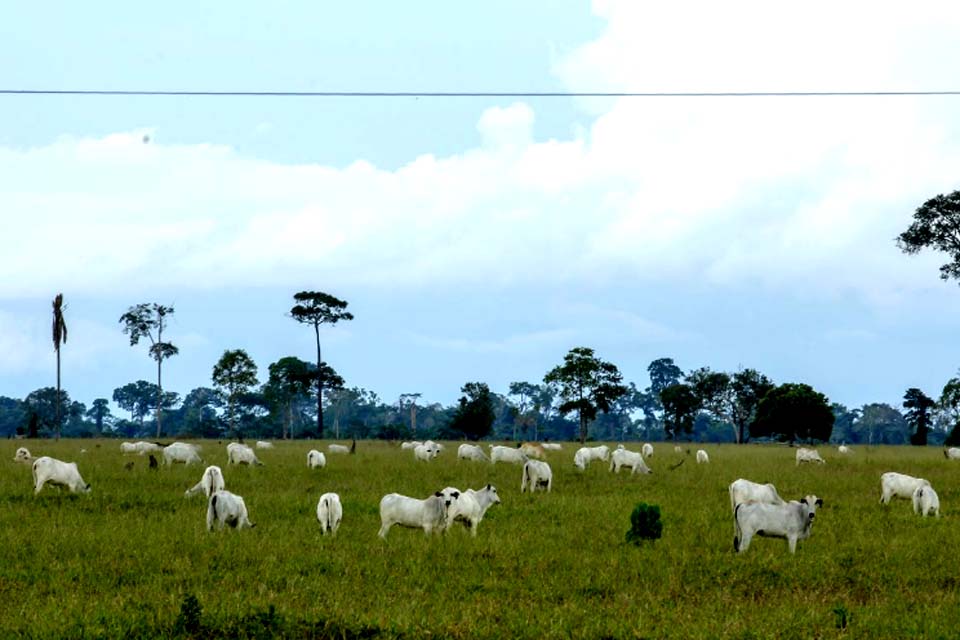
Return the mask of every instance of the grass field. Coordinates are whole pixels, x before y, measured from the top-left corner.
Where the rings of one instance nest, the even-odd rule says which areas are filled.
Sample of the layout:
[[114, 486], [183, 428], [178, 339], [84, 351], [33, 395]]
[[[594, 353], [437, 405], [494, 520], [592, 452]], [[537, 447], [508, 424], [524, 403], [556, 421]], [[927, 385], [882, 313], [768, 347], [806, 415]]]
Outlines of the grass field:
[[[204, 462], [222, 466], [228, 489], [244, 497], [256, 529], [207, 533], [204, 497], [184, 498], [183, 492], [199, 480], [203, 466], [148, 470], [145, 458], [120, 455], [118, 441], [9, 441], [0, 452], [0, 637], [79, 638], [114, 637], [696, 638], [956, 638], [960, 633], [958, 486], [960, 462], [949, 463], [937, 448], [859, 447], [845, 460], [831, 447], [820, 447], [827, 465], [795, 467], [792, 449], [776, 446], [705, 446], [712, 463], [696, 466], [692, 455], [676, 470], [667, 469], [683, 457], [666, 444], [657, 445], [650, 476], [613, 475], [599, 462], [581, 474], [572, 467], [573, 443], [549, 456], [555, 483], [552, 494], [519, 494], [521, 467], [456, 461], [454, 442], [433, 463], [417, 463], [395, 444], [359, 442], [356, 456], [328, 455], [325, 470], [307, 470], [306, 451], [327, 443], [295, 441], [258, 453], [265, 467], [227, 468], [225, 443], [202, 442]], [[809, 537], [791, 557], [783, 540], [756, 538], [746, 554], [735, 556], [727, 484], [739, 477], [774, 483], [786, 500], [813, 493], [825, 500]], [[442, 537], [426, 538], [422, 532], [394, 527], [385, 543], [377, 538], [379, 499], [391, 491], [421, 498], [447, 485], [478, 488], [489, 482], [497, 486], [503, 502], [489, 510], [474, 540], [459, 526]], [[29, 466], [12, 463], [15, 448], [22, 444], [34, 453], [76, 462], [93, 493], [75, 496], [48, 487], [34, 497]], [[894, 470], [928, 478], [941, 496], [941, 519], [914, 517], [909, 500], [879, 506], [879, 474]], [[664, 538], [637, 547], [623, 542], [633, 505], [641, 501], [661, 505]], [[337, 539], [321, 538], [315, 518], [316, 501], [325, 490], [341, 494], [344, 520]]]

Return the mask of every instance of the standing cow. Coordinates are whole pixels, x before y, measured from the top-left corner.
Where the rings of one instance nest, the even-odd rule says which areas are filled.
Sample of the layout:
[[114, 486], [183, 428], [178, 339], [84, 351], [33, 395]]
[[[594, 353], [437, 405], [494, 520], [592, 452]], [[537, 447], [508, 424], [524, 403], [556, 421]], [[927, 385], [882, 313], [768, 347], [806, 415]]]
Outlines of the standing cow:
[[753, 535], [786, 539], [790, 553], [795, 553], [797, 541], [809, 537], [817, 508], [823, 505], [823, 500], [813, 495], [781, 505], [774, 505], [756, 502], [748, 502], [737, 505], [734, 515], [736, 534], [734, 540], [734, 550], [740, 554], [748, 550]]
[[906, 499], [912, 499], [915, 491], [922, 486], [928, 486], [931, 484], [926, 479], [913, 477], [908, 475], [895, 472], [888, 472], [881, 475], [881, 494], [880, 503], [886, 505], [892, 498], [896, 497]]
[[208, 531], [212, 531], [215, 523], [221, 531], [225, 524], [233, 528], [255, 527], [256, 525], [250, 522], [247, 509], [243, 498], [226, 490], [222, 490], [212, 494], [209, 499], [206, 521]]
[[919, 514], [925, 517], [928, 515], [939, 517], [939, 499], [937, 493], [930, 484], [916, 487], [912, 497], [913, 501], [914, 514]]
[[185, 497], [189, 496], [195, 493], [202, 492], [208, 498], [215, 492], [225, 490], [225, 482], [220, 467], [213, 465], [206, 468], [199, 482], [185, 492]]
[[388, 494], [381, 499], [380, 506], [381, 527], [378, 533], [379, 538], [385, 539], [391, 527], [395, 525], [411, 528], [422, 528], [427, 536], [433, 532], [442, 532], [448, 524], [448, 512], [451, 506], [459, 497], [459, 493], [445, 496], [438, 490], [434, 495], [422, 500], [409, 497], [394, 493]]
[[652, 472], [646, 464], [641, 453], [619, 448], [611, 454], [609, 471], [619, 473], [620, 467], [627, 467], [631, 468], [631, 475], [638, 473], [650, 474]]
[[325, 456], [323, 453], [315, 449], [311, 449], [307, 455], [307, 465], [309, 469], [320, 468], [324, 468], [326, 463]]
[[84, 482], [79, 473], [76, 463], [72, 462], [67, 463], [47, 456], [42, 456], [33, 462], [32, 469], [35, 491], [35, 495], [39, 493], [45, 484], [65, 487], [74, 493], [80, 492], [87, 493], [91, 492], [91, 485]]
[[24, 447], [21, 447], [16, 450], [13, 461], [19, 463], [24, 463], [31, 462], [33, 459], [29, 450]]
[[552, 471], [548, 463], [537, 460], [529, 460], [524, 463], [522, 475], [521, 488], [521, 493], [525, 492], [528, 487], [532, 494], [538, 488], [545, 488], [548, 493], [552, 488]]
[[342, 505], [338, 494], [330, 492], [323, 494], [319, 499], [316, 512], [318, 521], [320, 525], [323, 536], [329, 531], [332, 537], [335, 536], [342, 520]]

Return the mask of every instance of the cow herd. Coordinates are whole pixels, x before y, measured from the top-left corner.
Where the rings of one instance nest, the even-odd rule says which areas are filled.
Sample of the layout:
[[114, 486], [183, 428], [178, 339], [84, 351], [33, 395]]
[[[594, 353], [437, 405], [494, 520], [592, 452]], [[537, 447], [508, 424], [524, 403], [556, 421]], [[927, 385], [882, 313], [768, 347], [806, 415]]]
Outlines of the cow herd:
[[[728, 490], [734, 525], [734, 551], [741, 553], [747, 551], [754, 536], [784, 538], [792, 554], [798, 542], [809, 537], [817, 511], [824, 501], [813, 494], [794, 501], [783, 501], [773, 484], [760, 484], [741, 478], [730, 484]], [[382, 497], [379, 507], [381, 526], [378, 535], [384, 540], [392, 526], [422, 529], [426, 534], [445, 531], [455, 522], [461, 522], [474, 537], [485, 513], [493, 505], [501, 502], [495, 486], [488, 484], [479, 490], [448, 487], [422, 499], [391, 493]], [[545, 459], [547, 451], [561, 451], [562, 446], [555, 443], [523, 443], [516, 447], [489, 444], [489, 457], [479, 445], [464, 443], [458, 447], [457, 460], [522, 464], [521, 492], [552, 491], [554, 473]], [[207, 466], [198, 483], [185, 491], [185, 498], [202, 492], [207, 499], [206, 528], [212, 529], [253, 527], [243, 498], [227, 490], [221, 467]], [[13, 457], [16, 463], [31, 463], [35, 495], [46, 485], [64, 487], [75, 493], [89, 493], [92, 487], [83, 480], [75, 462], [65, 462], [46, 456], [34, 458], [26, 448], [20, 446]], [[939, 516], [939, 497], [928, 480], [894, 472], [881, 474], [881, 504], [886, 505], [894, 498], [912, 499], [914, 514]], [[652, 474], [645, 460], [653, 456], [653, 446], [646, 442], [637, 453], [620, 445], [612, 451], [605, 445], [578, 448], [573, 457], [574, 468], [582, 472], [594, 461], [609, 462], [609, 472], [618, 473], [623, 466], [629, 468], [632, 474]], [[121, 453], [143, 455], [161, 454], [165, 465], [202, 463], [199, 445], [178, 442], [165, 446], [149, 442], [124, 443], [120, 444]], [[315, 509], [322, 534], [335, 535], [342, 520], [343, 510], [339, 494], [328, 492], [321, 496]], [[226, 447], [228, 465], [263, 465], [250, 446], [232, 441]], [[403, 442], [400, 449], [413, 451], [415, 460], [427, 462], [438, 456], [444, 446], [429, 440], [424, 442]], [[795, 455], [796, 463], [826, 463], [816, 449], [799, 447]], [[324, 453], [312, 448], [307, 454], [308, 469], [323, 469], [327, 463]], [[329, 453], [350, 453], [353, 449], [331, 443]], [[960, 448], [944, 449], [946, 459], [960, 459]], [[709, 463], [709, 455], [702, 449], [696, 452], [697, 463]], [[257, 449], [272, 449], [272, 442], [257, 441]], [[850, 455], [853, 450], [842, 444], [837, 451], [842, 455]]]

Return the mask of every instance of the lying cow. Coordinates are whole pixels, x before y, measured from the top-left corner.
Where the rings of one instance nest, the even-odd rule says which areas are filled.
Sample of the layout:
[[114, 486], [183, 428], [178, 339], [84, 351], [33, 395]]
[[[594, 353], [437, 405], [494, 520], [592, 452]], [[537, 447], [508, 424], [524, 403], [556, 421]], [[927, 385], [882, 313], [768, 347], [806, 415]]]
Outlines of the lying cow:
[[939, 518], [939, 499], [937, 494], [931, 485], [923, 485], [916, 488], [912, 496], [913, 502], [914, 513], [924, 516], [931, 515]]
[[545, 488], [548, 493], [552, 488], [552, 471], [548, 463], [537, 460], [529, 460], [524, 463], [521, 484], [521, 493], [524, 493], [528, 487], [531, 493], [535, 492], [537, 488]]
[[797, 541], [809, 537], [817, 508], [823, 506], [823, 500], [811, 495], [798, 501], [793, 501], [780, 505], [774, 505], [756, 502], [739, 503], [734, 513], [736, 534], [734, 540], [734, 551], [742, 553], [748, 550], [753, 535], [786, 539], [790, 552], [795, 553]]
[[24, 447], [21, 447], [16, 450], [13, 461], [19, 463], [24, 463], [32, 461], [33, 459], [29, 450]]
[[460, 494], [456, 492], [446, 497], [439, 491], [433, 495], [423, 500], [412, 498], [395, 493], [387, 494], [381, 499], [380, 506], [381, 527], [378, 534], [382, 539], [386, 539], [387, 534], [393, 525], [398, 525], [410, 528], [422, 528], [426, 536], [435, 531], [439, 533], [447, 526], [448, 518], [448, 512], [452, 504], [458, 499]]
[[562, 451], [562, 445], [558, 443], [541, 443], [542, 449], [549, 451]]
[[881, 493], [880, 504], [888, 504], [891, 499], [895, 497], [906, 499], [912, 499], [915, 491], [922, 486], [929, 486], [930, 484], [926, 479], [913, 477], [908, 475], [895, 472], [888, 472], [881, 475]]
[[257, 457], [252, 448], [245, 444], [236, 442], [232, 442], [227, 445], [228, 464], [235, 465], [245, 464], [250, 466], [263, 464]]
[[944, 450], [944, 456], [949, 460], [955, 460], [960, 459], [960, 448], [955, 447], [951, 447]]
[[328, 444], [328, 453], [345, 454], [349, 454], [351, 448], [345, 445], [337, 444]]
[[[445, 499], [451, 499], [451, 505], [448, 515], [449, 523], [460, 522], [470, 531], [472, 536], [476, 536], [478, 526], [489, 507], [501, 502], [496, 489], [493, 485], [489, 484], [480, 490], [467, 489], [464, 493], [453, 487], [447, 487], [441, 493]], [[459, 495], [454, 500], [453, 495]], [[444, 531], [449, 531], [449, 525]]]
[[611, 454], [609, 471], [618, 473], [622, 466], [631, 468], [631, 475], [639, 472], [649, 474], [653, 472], [647, 466], [641, 453], [618, 448]]
[[518, 464], [524, 464], [528, 458], [521, 450], [515, 448], [498, 445], [489, 445], [490, 453], [490, 460], [493, 465], [498, 461]]
[[311, 469], [316, 468], [321, 468], [325, 467], [326, 462], [324, 453], [312, 448], [307, 455], [307, 467]]
[[338, 494], [330, 492], [322, 495], [319, 499], [316, 512], [318, 521], [320, 525], [323, 536], [329, 531], [331, 536], [335, 536], [339, 527], [342, 517], [342, 505]]
[[266, 441], [256, 441], [255, 446], [258, 449], [273, 449], [274, 447], [273, 443]]
[[796, 464], [798, 467], [801, 463], [816, 462], [822, 464], [826, 462], [822, 459], [817, 450], [813, 449], [803, 448], [802, 447], [797, 449], [795, 458], [796, 460]]
[[195, 493], [203, 492], [208, 499], [212, 494], [225, 489], [225, 482], [220, 467], [213, 465], [206, 468], [199, 482], [185, 492], [185, 497], [191, 496]]
[[197, 449], [194, 445], [180, 442], [175, 442], [163, 448], [163, 452], [164, 464], [168, 466], [177, 463], [182, 463], [186, 465], [195, 463], [202, 464], [202, 461], [198, 454]]
[[709, 463], [709, 458], [708, 454], [705, 450], [699, 449], [696, 453], [696, 460], [698, 464], [704, 464]]
[[87, 493], [91, 492], [91, 485], [84, 482], [79, 473], [76, 463], [72, 462], [68, 463], [46, 456], [42, 456], [34, 461], [32, 466], [35, 494], [39, 493], [45, 484], [65, 487], [74, 493], [80, 492]]
[[459, 446], [457, 456], [458, 460], [460, 459], [476, 461], [487, 461], [488, 459], [480, 446], [464, 443]]
[[256, 525], [249, 521], [247, 508], [242, 497], [225, 490], [214, 492], [209, 499], [206, 520], [208, 532], [213, 530], [214, 522], [218, 527], [221, 531], [225, 524], [233, 528], [255, 527]]

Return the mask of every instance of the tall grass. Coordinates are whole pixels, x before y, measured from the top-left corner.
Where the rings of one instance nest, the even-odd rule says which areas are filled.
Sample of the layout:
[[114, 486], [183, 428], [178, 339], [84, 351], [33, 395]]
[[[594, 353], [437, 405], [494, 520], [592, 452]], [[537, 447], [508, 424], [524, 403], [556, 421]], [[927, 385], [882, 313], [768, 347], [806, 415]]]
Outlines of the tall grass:
[[[225, 444], [202, 442], [205, 462], [222, 466], [228, 489], [244, 497], [256, 529], [207, 533], [204, 498], [182, 496], [201, 476], [203, 466], [149, 470], [143, 458], [121, 455], [117, 441], [28, 441], [31, 452], [77, 462], [93, 493], [77, 496], [47, 488], [34, 497], [29, 466], [11, 462], [18, 441], [0, 449], [0, 637], [234, 637], [667, 638], [956, 637], [960, 622], [956, 553], [960, 540], [956, 517], [960, 463], [946, 461], [938, 449], [899, 447], [859, 448], [847, 459], [821, 446], [827, 465], [795, 467], [792, 449], [773, 446], [706, 446], [712, 463], [703, 466], [661, 444], [650, 462], [654, 475], [611, 474], [598, 462], [581, 474], [571, 464], [575, 445], [548, 455], [555, 476], [553, 493], [519, 494], [520, 466], [456, 461], [454, 444], [431, 463], [418, 463], [394, 444], [361, 442], [356, 455], [328, 455], [325, 470], [307, 470], [305, 452], [325, 442], [281, 442], [273, 450], [257, 452], [265, 467], [227, 467]], [[737, 477], [775, 483], [784, 499], [813, 493], [824, 499], [811, 535], [791, 557], [783, 540], [756, 538], [747, 553], [735, 556], [727, 485]], [[385, 542], [377, 539], [379, 498], [392, 491], [422, 498], [445, 486], [478, 488], [489, 482], [497, 486], [503, 502], [490, 508], [474, 539], [459, 525], [440, 538], [394, 526]], [[907, 500], [879, 506], [879, 474], [891, 469], [928, 478], [940, 494], [942, 519], [915, 517]], [[661, 506], [663, 539], [637, 546], [624, 542], [632, 508], [640, 501]], [[315, 518], [316, 500], [327, 490], [341, 494], [344, 520], [336, 539], [322, 538]]]

